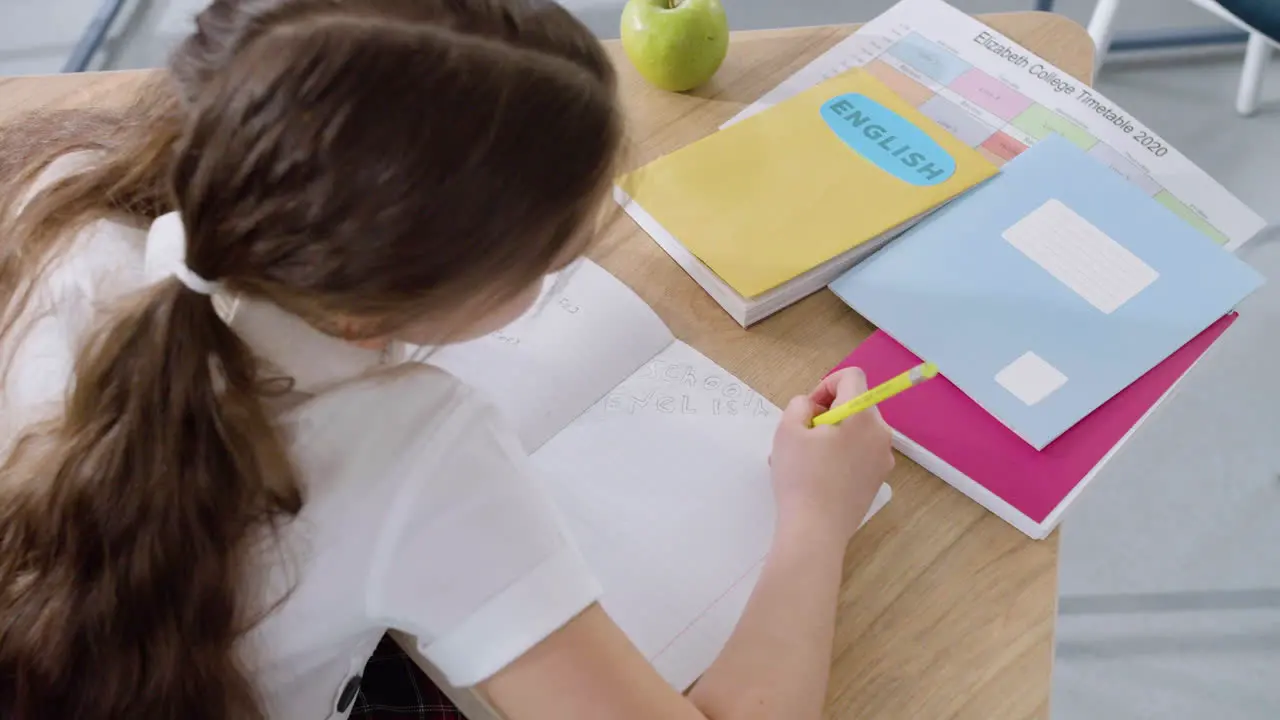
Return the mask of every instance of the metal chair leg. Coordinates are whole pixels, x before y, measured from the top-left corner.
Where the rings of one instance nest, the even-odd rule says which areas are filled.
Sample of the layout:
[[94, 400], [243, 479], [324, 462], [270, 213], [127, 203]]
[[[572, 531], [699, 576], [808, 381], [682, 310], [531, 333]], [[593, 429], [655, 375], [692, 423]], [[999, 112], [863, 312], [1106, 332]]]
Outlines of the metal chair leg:
[[1121, 0], [1098, 0], [1096, 7], [1088, 25], [1088, 33], [1093, 40], [1096, 48], [1095, 69], [1101, 66], [1109, 49], [1114, 35], [1115, 19]]
[[124, 0], [104, 0], [98, 11], [85, 30], [63, 67], [63, 73], [84, 72], [106, 38], [114, 22], [124, 6]]
[[1249, 37], [1236, 105], [1237, 111], [1244, 116], [1252, 115], [1256, 111], [1272, 46], [1267, 37], [1257, 32], [1252, 32]]

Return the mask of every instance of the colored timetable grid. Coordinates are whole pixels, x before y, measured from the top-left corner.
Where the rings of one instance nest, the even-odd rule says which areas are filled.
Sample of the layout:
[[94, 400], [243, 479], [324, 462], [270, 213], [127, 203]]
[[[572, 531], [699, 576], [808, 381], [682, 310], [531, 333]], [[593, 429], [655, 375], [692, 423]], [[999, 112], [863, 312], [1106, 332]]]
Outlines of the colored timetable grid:
[[1112, 169], [1220, 245], [1234, 251], [1266, 225], [1260, 217], [1158, 136], [1110, 101], [992, 29], [939, 0], [904, 0], [822, 55], [730, 121], [727, 125], [760, 111], [823, 80], [854, 68], [863, 68], [958, 139], [971, 146], [998, 167], [1011, 160], [1032, 145], [1056, 133]]
[[912, 32], [889, 46], [863, 67], [957, 138], [977, 149], [992, 163], [999, 166], [1012, 159], [1032, 144], [1055, 133], [1062, 136], [1115, 170], [1219, 244], [1228, 245], [1229, 238], [1152, 178], [1147, 172], [1118, 150], [1102, 142], [1087, 129], [1011, 88], [999, 79], [974, 67], [936, 43]]

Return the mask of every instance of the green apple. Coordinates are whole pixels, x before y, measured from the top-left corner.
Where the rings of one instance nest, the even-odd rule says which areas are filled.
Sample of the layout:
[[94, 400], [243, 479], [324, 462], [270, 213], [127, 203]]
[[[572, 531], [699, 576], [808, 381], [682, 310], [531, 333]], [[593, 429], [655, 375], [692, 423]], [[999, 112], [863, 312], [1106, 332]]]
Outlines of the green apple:
[[675, 92], [688, 91], [708, 81], [721, 65], [727, 53], [729, 34], [726, 14], [719, 0], [629, 0], [623, 11], [621, 21], [621, 40], [626, 53], [641, 75], [658, 88]]

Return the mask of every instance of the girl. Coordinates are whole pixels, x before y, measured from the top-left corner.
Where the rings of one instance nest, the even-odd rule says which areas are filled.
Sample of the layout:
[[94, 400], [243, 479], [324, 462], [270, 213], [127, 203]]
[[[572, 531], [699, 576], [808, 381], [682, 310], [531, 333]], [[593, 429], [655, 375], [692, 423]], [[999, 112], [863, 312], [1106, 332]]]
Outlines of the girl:
[[808, 428], [814, 413], [863, 389], [860, 373], [843, 373], [787, 406], [771, 457], [780, 514], [773, 549], [745, 617], [720, 658], [686, 698], [667, 686], [595, 602], [599, 591], [531, 477], [513, 432], [472, 391], [429, 365], [396, 363], [400, 343], [437, 344], [472, 338], [501, 327], [528, 309], [543, 279], [585, 251], [586, 228], [605, 195], [622, 135], [613, 71], [598, 42], [560, 6], [541, 0], [215, 0], [173, 58], [171, 73], [122, 119], [76, 118], [67, 142], [25, 129], [4, 141], [6, 153], [30, 158], [1, 198], [0, 291], [3, 386], [0, 482], [0, 716], [7, 718], [156, 718], [215, 719], [344, 717], [349, 711], [357, 677], [387, 628], [404, 630], [455, 685], [476, 686], [509, 718], [818, 718], [822, 708], [844, 547], [892, 463], [888, 432], [872, 412], [835, 428]]

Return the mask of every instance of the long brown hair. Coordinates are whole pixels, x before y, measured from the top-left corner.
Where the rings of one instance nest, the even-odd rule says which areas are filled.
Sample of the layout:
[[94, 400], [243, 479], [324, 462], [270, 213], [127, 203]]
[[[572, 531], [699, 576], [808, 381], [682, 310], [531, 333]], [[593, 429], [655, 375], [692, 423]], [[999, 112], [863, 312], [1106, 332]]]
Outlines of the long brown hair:
[[[73, 119], [86, 134], [0, 135], [0, 153], [23, 149], [33, 159], [11, 173], [0, 197], [0, 341], [20, 342], [39, 276], [55, 265], [78, 228], [107, 215], [143, 224], [168, 211], [180, 210], [187, 237], [187, 266], [229, 290], [275, 302], [328, 332], [335, 317], [358, 318], [367, 334], [386, 334], [424, 315], [446, 313], [484, 288], [497, 295], [522, 291], [571, 250], [607, 185], [622, 134], [611, 65], [591, 33], [556, 4], [539, 0], [214, 0], [175, 55], [169, 73], [122, 116]], [[261, 702], [236, 650], [236, 641], [255, 621], [248, 609], [246, 568], [254, 537], [300, 510], [304, 497], [283, 445], [260, 401], [263, 382], [251, 353], [218, 316], [209, 299], [169, 279], [129, 297], [80, 350], [64, 409], [55, 419], [27, 427], [0, 465], [0, 716], [7, 718], [179, 718], [219, 720], [262, 717]], [[94, 149], [89, 169], [60, 179], [25, 202], [30, 182], [52, 159], [73, 149]], [[68, 127], [65, 118], [44, 119], [46, 128]]]

